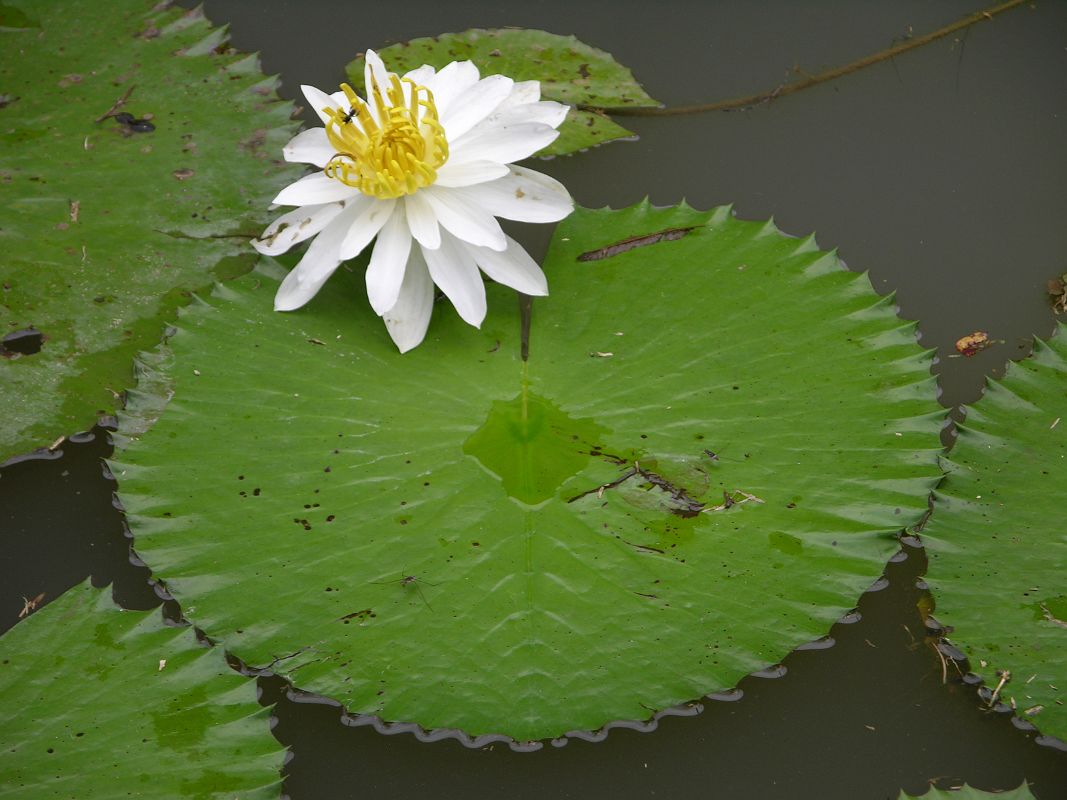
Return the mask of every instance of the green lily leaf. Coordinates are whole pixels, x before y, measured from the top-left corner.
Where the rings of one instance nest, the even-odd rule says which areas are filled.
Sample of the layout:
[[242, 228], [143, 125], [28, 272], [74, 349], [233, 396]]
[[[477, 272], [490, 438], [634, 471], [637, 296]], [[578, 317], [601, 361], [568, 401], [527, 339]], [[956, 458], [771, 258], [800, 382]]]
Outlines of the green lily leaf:
[[[426, 64], [440, 68], [453, 61], [471, 60], [484, 75], [503, 74], [516, 80], [539, 80], [543, 99], [557, 101], [573, 107], [559, 130], [561, 135], [550, 145], [539, 152], [540, 156], [566, 155], [614, 140], [635, 137], [634, 133], [619, 125], [604, 113], [582, 110], [582, 106], [602, 108], [635, 107], [654, 107], [660, 105], [644, 91], [627, 68], [619, 64], [609, 53], [582, 43], [573, 36], [563, 36], [538, 30], [516, 29], [474, 29], [463, 32], [416, 39], [388, 46], [378, 51], [389, 69], [400, 74]], [[361, 55], [346, 66], [346, 72], [353, 87], [363, 90], [364, 62]]]
[[1046, 343], [1037, 342], [1032, 357], [1010, 366], [1003, 380], [989, 383], [982, 401], [969, 410], [950, 458], [948, 477], [937, 492], [934, 512], [923, 534], [930, 561], [927, 580], [936, 603], [937, 621], [952, 628], [951, 639], [968, 657], [974, 670], [983, 673], [991, 687], [999, 683], [998, 671], [1011, 673], [998, 698], [1013, 705], [1020, 717], [1035, 724], [1043, 733], [1067, 741], [1067, 708], [1063, 705], [1067, 683], [1067, 586], [1063, 578], [1063, 566], [1067, 561], [1067, 538], [1061, 518], [1067, 495], [1063, 478], [1067, 464], [1067, 326], [1060, 324], [1058, 334]]
[[255, 683], [230, 670], [219, 648], [205, 648], [196, 641], [191, 629], [164, 625], [159, 612], [125, 612], [113, 605], [109, 591], [96, 590], [87, 582], [71, 590], [6, 633], [0, 641], [0, 798], [127, 798], [131, 797], [214, 798], [279, 798], [284, 748], [269, 734], [269, 710], [257, 705]]
[[[646, 204], [622, 211], [580, 209], [559, 227], [545, 266], [552, 295], [534, 302], [529, 362], [520, 360], [518, 305], [511, 290], [489, 285], [489, 314], [480, 331], [467, 326], [442, 302], [423, 345], [400, 357], [366, 302], [360, 270], [340, 271], [305, 310], [287, 315], [270, 311], [280, 267], [231, 283], [181, 316], [178, 332], [149, 370], [154, 375], [122, 424], [132, 434], [114, 464], [140, 553], [182, 602], [192, 620], [248, 664], [268, 665], [306, 690], [338, 699], [352, 712], [528, 741], [633, 718], [727, 687], [823, 634], [881, 573], [902, 528], [920, 519], [937, 478], [938, 429], [945, 412], [935, 405], [928, 360], [892, 304], [812, 241], [785, 237], [770, 223], [738, 222], [727, 210], [655, 209]], [[155, 426], [139, 437], [138, 413], [154, 414], [163, 386], [175, 396]]]
[[5, 2], [0, 2], [0, 32], [17, 31], [40, 27], [39, 23], [20, 9], [10, 6]]
[[1004, 792], [988, 792], [976, 789], [966, 784], [957, 789], [942, 790], [932, 786], [925, 794], [914, 796], [901, 792], [897, 800], [1037, 800], [1029, 788], [1029, 784], [1025, 781], [1020, 786], [1012, 790]]
[[251, 269], [254, 255], [247, 243], [268, 220], [267, 205], [275, 190], [300, 172], [279, 166], [281, 147], [294, 130], [290, 104], [277, 101], [274, 79], [261, 75], [257, 58], [226, 52], [226, 31], [212, 28], [198, 10], [156, 9], [147, 1], [81, 2], [19, 2], [10, 4], [7, 18], [19, 11], [40, 28], [4, 33], [0, 67], [3, 89], [0, 178], [5, 198], [5, 216], [0, 238], [5, 256], [0, 268], [0, 336], [33, 328], [45, 337], [42, 349], [32, 356], [0, 348], [0, 403], [5, 409], [5, 425], [0, 426], [0, 461], [92, 425], [98, 414], [114, 409], [116, 395], [130, 383], [133, 357], [159, 341], [163, 325], [194, 290]]

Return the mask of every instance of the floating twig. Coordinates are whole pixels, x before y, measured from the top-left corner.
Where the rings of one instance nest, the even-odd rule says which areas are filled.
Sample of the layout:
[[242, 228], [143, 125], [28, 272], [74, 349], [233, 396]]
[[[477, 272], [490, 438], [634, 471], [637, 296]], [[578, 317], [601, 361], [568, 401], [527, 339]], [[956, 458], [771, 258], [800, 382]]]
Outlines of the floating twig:
[[793, 68], [794, 72], [803, 76], [800, 80], [780, 85], [770, 90], [718, 102], [661, 108], [646, 107], [642, 108], [626, 107], [578, 106], [580, 110], [623, 116], [671, 116], [718, 111], [727, 111], [748, 109], [861, 70], [869, 66], [886, 61], [967, 28], [977, 23], [990, 20], [995, 16], [1024, 4], [1028, 0], [1009, 0], [990, 8], [975, 12], [955, 22], [922, 36], [908, 39], [875, 53], [843, 65], [814, 74], [806, 74], [798, 67]]

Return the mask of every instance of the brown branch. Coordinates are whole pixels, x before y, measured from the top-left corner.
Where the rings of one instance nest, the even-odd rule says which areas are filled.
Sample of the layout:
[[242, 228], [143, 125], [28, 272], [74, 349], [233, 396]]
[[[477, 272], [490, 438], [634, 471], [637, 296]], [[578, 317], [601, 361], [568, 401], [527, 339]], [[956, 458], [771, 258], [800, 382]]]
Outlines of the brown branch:
[[579, 106], [580, 110], [585, 110], [622, 116], [670, 116], [719, 111], [745, 109], [777, 99], [858, 71], [874, 64], [889, 60], [908, 51], [918, 48], [982, 21], [991, 20], [994, 16], [1024, 4], [1028, 0], [1009, 0], [990, 8], [976, 12], [951, 24], [919, 37], [913, 38], [844, 65], [829, 69], [813, 75], [805, 75], [801, 80], [777, 86], [772, 90], [712, 103], [661, 108], [605, 107]]

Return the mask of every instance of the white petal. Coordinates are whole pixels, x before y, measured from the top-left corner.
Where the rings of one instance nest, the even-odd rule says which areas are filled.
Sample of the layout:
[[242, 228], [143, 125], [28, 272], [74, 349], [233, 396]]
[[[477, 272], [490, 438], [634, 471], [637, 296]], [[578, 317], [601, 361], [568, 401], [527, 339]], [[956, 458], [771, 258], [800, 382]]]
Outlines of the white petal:
[[478, 266], [493, 280], [528, 295], [543, 296], [548, 294], [547, 279], [539, 266], [517, 242], [507, 236], [507, 248], [500, 252], [467, 244], [462, 244], [474, 258]]
[[514, 81], [504, 75], [492, 75], [481, 80], [458, 95], [449, 107], [446, 113], [441, 113], [440, 120], [445, 130], [448, 141], [454, 141], [488, 116], [510, 94]]
[[418, 194], [425, 197], [438, 221], [445, 229], [457, 237], [472, 244], [490, 247], [496, 250], [503, 250], [506, 246], [506, 240], [499, 224], [494, 217], [480, 206], [459, 194], [460, 190], [431, 186], [421, 190]]
[[315, 87], [308, 85], [302, 85], [301, 88], [306, 99], [309, 105], [318, 115], [325, 125], [330, 119], [322, 110], [327, 107], [340, 108], [341, 104], [332, 96], [328, 95]]
[[377, 122], [381, 122], [378, 110], [378, 97], [372, 88], [376, 85], [381, 91], [380, 99], [383, 105], [387, 106], [391, 105], [386, 94], [389, 84], [388, 73], [382, 61], [375, 51], [367, 50], [365, 54], [365, 92], [371, 114]]
[[435, 67], [425, 64], [405, 74], [404, 77], [412, 81], [417, 85], [424, 85], [436, 72]]
[[433, 284], [420, 248], [413, 248], [404, 271], [404, 276], [395, 305], [383, 315], [388, 332], [402, 354], [422, 343], [431, 317], [434, 297]]
[[352, 218], [362, 207], [362, 203], [352, 203], [333, 219], [313, 241], [302, 259], [283, 281], [276, 294], [274, 306], [277, 311], [295, 310], [306, 304], [319, 290], [341, 263], [340, 252], [341, 243], [346, 235]]
[[294, 245], [319, 233], [344, 207], [345, 201], [333, 203], [305, 206], [298, 208], [283, 215], [271, 223], [264, 232], [259, 240], [253, 240], [252, 245], [259, 252], [265, 255], [277, 255], [285, 252]]
[[539, 122], [557, 128], [564, 120], [570, 110], [569, 106], [553, 101], [540, 101], [507, 108], [500, 108], [486, 121], [497, 124], [509, 124], [523, 122]]
[[514, 82], [510, 95], [497, 108], [502, 109], [518, 105], [536, 102], [540, 100], [540, 82], [536, 80]]
[[538, 223], [555, 222], [569, 215], [573, 209], [573, 200], [563, 185], [547, 175], [515, 165], [510, 165], [510, 175], [497, 180], [452, 190], [456, 194], [484, 209], [495, 216], [517, 221]]
[[283, 155], [286, 161], [304, 163], [309, 163], [321, 168], [335, 155], [335, 150], [328, 140], [325, 129], [316, 127], [303, 131], [295, 136], [283, 149]]
[[401, 89], [403, 97], [402, 105], [410, 108], [412, 91], [413, 91], [412, 86], [405, 82], [401, 82]]
[[365, 53], [365, 85], [368, 89], [371, 83], [370, 79], [372, 75], [378, 81], [381, 86], [388, 86], [388, 71], [379, 55], [373, 49], [368, 49]]
[[479, 76], [478, 68], [470, 61], [452, 62], [427, 79], [423, 85], [431, 91], [439, 116], [444, 115], [456, 97], [465, 90], [478, 82]]
[[298, 206], [328, 203], [352, 198], [359, 194], [358, 190], [339, 181], [328, 177], [321, 171], [306, 176], [285, 188], [274, 198], [273, 203], [279, 205], [294, 205]]
[[514, 126], [525, 123], [539, 123], [556, 128], [562, 123], [571, 107], [552, 101], [542, 101], [507, 107], [503, 104], [476, 125], [466, 135], [449, 140], [454, 159], [456, 150], [463, 151], [466, 147], [468, 137], [494, 137]]
[[395, 199], [386, 199], [368, 198], [369, 202], [364, 209], [352, 222], [349, 230], [341, 245], [339, 257], [343, 260], [348, 260], [360, 254], [388, 221], [392, 214], [396, 205]]
[[508, 163], [526, 158], [549, 144], [557, 138], [559, 134], [552, 126], [535, 122], [520, 123], [494, 126], [478, 126], [450, 148], [450, 160], [461, 162], [477, 159], [498, 161], [504, 163]]
[[440, 248], [433, 250], [422, 248], [422, 253], [433, 281], [451, 301], [462, 319], [475, 327], [480, 327], [486, 313], [486, 300], [484, 284], [477, 266], [472, 255], [455, 239], [447, 234], [443, 234]]
[[366, 283], [369, 300], [375, 312], [380, 316], [395, 306], [398, 299], [405, 273], [405, 269], [411, 250], [412, 237], [408, 228], [403, 204], [398, 203], [395, 210], [378, 235], [366, 273]]
[[403, 198], [409, 230], [416, 241], [425, 248], [434, 249], [440, 246], [441, 236], [436, 215], [421, 191]]
[[453, 187], [468, 186], [498, 179], [509, 174], [509, 167], [505, 164], [497, 162], [480, 160], [459, 163], [447, 162], [437, 171], [437, 177], [434, 185], [445, 187]]

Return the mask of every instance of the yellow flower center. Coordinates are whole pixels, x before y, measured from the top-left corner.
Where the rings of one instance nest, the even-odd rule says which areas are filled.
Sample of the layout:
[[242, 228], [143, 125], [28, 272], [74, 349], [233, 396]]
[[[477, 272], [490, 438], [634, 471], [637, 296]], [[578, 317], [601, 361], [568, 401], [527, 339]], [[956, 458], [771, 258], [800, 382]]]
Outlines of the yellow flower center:
[[336, 153], [324, 168], [325, 174], [357, 189], [364, 194], [384, 199], [407, 195], [435, 182], [437, 171], [448, 159], [448, 145], [430, 90], [389, 72], [389, 85], [383, 88], [375, 80], [368, 88], [368, 100], [361, 99], [347, 83], [340, 86], [349, 103], [349, 110], [328, 108], [323, 111], [329, 118], [326, 127], [327, 136]]

